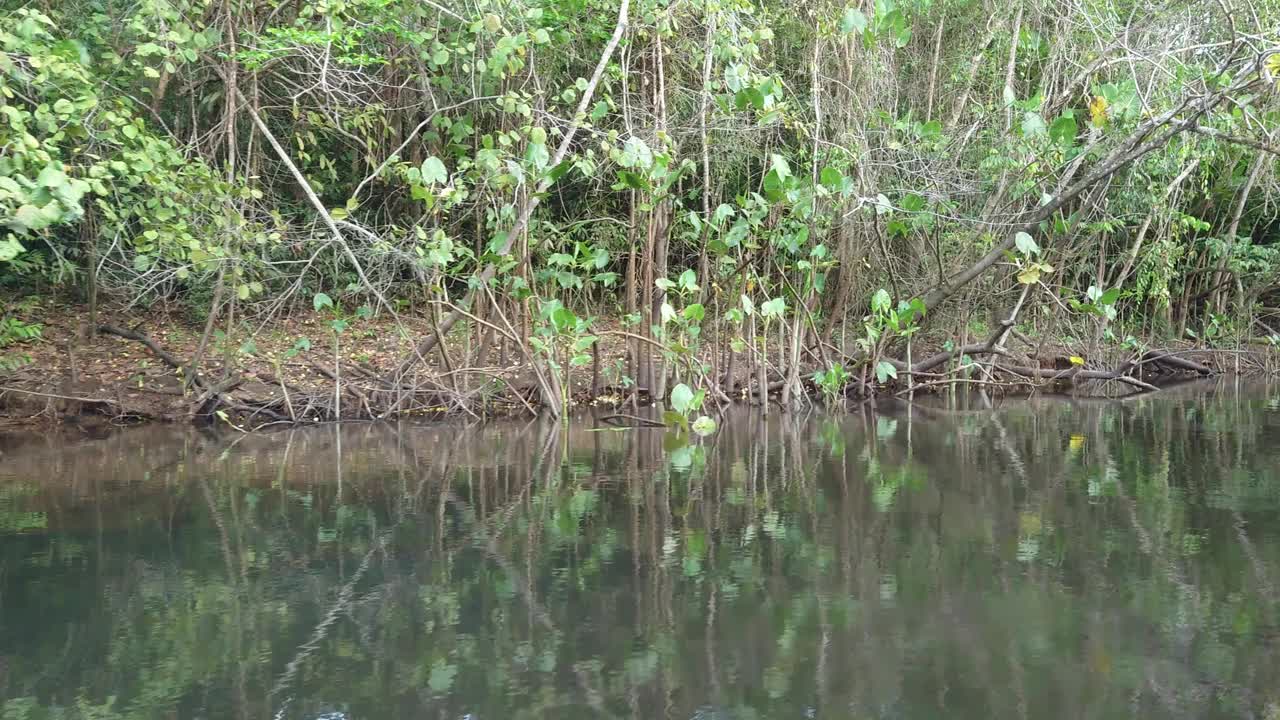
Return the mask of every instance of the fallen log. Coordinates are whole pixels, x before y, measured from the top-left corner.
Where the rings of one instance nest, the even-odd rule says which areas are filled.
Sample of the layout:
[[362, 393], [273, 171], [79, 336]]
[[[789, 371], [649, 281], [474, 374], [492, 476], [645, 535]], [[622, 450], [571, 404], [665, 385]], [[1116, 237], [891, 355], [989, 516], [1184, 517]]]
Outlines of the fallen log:
[[1165, 366], [1195, 373], [1205, 376], [1216, 374], [1214, 370], [1204, 365], [1163, 350], [1152, 350], [1147, 352], [1141, 357], [1140, 364], [1153, 364], [1158, 367]]

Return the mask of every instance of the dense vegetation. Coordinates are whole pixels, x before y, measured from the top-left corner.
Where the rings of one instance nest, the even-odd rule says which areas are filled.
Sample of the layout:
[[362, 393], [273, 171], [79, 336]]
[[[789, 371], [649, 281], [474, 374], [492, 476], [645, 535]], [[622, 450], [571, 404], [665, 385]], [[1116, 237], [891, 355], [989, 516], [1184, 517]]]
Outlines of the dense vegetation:
[[[69, 290], [88, 304], [90, 330], [99, 306], [185, 306], [205, 331], [196, 357], [181, 360], [196, 379], [210, 335], [291, 311], [332, 313], [336, 335], [356, 316], [431, 317], [433, 327], [386, 377], [397, 393], [449, 333], [469, 326], [474, 351], [458, 364], [479, 365], [490, 350], [525, 361], [548, 409], [559, 411], [572, 368], [588, 364], [604, 332], [627, 340], [617, 376], [663, 399], [678, 383], [718, 395], [746, 374], [793, 404], [809, 378], [832, 394], [907, 374], [965, 373], [1017, 337], [1032, 343], [1059, 338], [1091, 363], [1110, 349], [1139, 355], [1155, 337], [1274, 337], [1270, 307], [1280, 286], [1280, 224], [1275, 211], [1280, 9], [1263, 0], [1099, 1], [862, 0], [843, 4], [812, 0], [425, 0], [48, 0], [8, 4], [0, 31], [0, 279], [11, 288]], [[937, 354], [912, 358], [913, 335], [927, 323]]]

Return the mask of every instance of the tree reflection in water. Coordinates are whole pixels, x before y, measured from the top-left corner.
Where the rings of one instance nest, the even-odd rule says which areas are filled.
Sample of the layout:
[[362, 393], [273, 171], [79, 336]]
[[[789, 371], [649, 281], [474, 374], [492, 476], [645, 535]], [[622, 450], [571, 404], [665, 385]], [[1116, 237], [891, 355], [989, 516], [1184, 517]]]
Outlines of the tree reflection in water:
[[54, 437], [9, 444], [0, 474], [0, 690], [3, 720], [57, 718], [874, 718], [1276, 717], [1280, 706], [1276, 588], [1280, 578], [1280, 393], [1270, 387], [1177, 389], [1131, 402], [1031, 400], [989, 409], [973, 398], [840, 416], [731, 415], [714, 438], [689, 446], [656, 430], [592, 432], [589, 418], [570, 425], [321, 427], [259, 436], [202, 435], [166, 427], [124, 431], [102, 440], [68, 442]]

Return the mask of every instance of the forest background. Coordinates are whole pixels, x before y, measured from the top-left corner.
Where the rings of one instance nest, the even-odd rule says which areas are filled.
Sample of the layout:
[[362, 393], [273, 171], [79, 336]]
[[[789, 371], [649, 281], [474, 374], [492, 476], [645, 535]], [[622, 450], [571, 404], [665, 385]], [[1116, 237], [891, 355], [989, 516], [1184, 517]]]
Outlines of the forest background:
[[1240, 365], [1241, 349], [1280, 343], [1280, 213], [1276, 213], [1280, 5], [1272, 0], [1115, 1], [825, 0], [38, 0], [0, 5], [0, 281], [7, 300], [0, 333], [7, 393], [69, 408], [149, 415], [136, 390], [178, 399], [191, 416], [236, 412], [272, 422], [454, 410], [479, 416], [502, 407], [561, 412], [576, 400], [667, 401], [679, 420], [730, 398], [776, 397], [782, 406], [976, 382], [1009, 385], [1094, 378], [1146, 389], [1145, 369], [1202, 370], [1213, 356]]

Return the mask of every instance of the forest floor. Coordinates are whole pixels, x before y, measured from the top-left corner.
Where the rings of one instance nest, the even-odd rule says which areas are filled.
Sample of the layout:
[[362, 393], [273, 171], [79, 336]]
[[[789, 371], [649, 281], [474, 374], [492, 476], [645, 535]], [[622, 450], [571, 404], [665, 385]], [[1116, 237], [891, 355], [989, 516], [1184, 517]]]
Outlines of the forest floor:
[[[41, 326], [40, 338], [8, 345], [0, 353], [19, 360], [20, 366], [0, 375], [0, 427], [17, 427], [64, 421], [90, 424], [198, 420], [201, 388], [186, 384], [182, 370], [174, 368], [143, 342], [108, 332], [88, 333], [88, 308], [74, 303], [27, 301], [18, 314], [24, 323]], [[293, 406], [292, 418], [302, 422], [321, 420], [319, 411], [307, 413], [308, 399], [333, 396], [335, 360], [340, 360], [340, 376], [354, 391], [375, 378], [390, 376], [432, 326], [427, 318], [403, 312], [397, 320], [387, 315], [348, 319], [350, 326], [335, 338], [330, 319], [308, 311], [277, 316], [266, 322], [245, 321], [239, 333], [230, 337], [220, 330], [212, 332], [199, 371], [207, 381], [223, 385], [229, 398], [251, 401], [276, 398]], [[516, 350], [493, 344], [482, 362], [472, 362], [478, 339], [461, 326], [444, 341], [450, 360], [447, 366], [433, 350], [420, 367], [420, 375], [431, 377], [495, 415], [527, 411], [514, 395], [535, 396], [533, 374]], [[180, 311], [150, 310], [130, 313], [100, 311], [95, 322], [144, 337], [184, 365], [197, 353], [204, 325]], [[621, 383], [619, 360], [625, 355], [624, 339], [604, 334], [599, 340], [601, 352], [600, 388], [611, 388]], [[572, 395], [581, 402], [591, 401], [592, 377], [589, 369], [572, 374]], [[454, 407], [416, 408], [410, 415], [448, 414]], [[617, 322], [603, 321], [599, 329], [616, 329]], [[476, 396], [491, 395], [492, 403]]]
[[[100, 312], [96, 324], [120, 330], [129, 338], [110, 332], [88, 333], [87, 310], [78, 304], [45, 300], [23, 302], [17, 316], [41, 327], [41, 337], [8, 345], [0, 353], [22, 364], [0, 375], [0, 430], [65, 423], [88, 427], [143, 422], [226, 422], [249, 428], [269, 421], [316, 422], [330, 418], [338, 379], [343, 389], [340, 401], [358, 415], [360, 407], [411, 352], [415, 342], [431, 331], [430, 321], [420, 316], [353, 318], [336, 340], [328, 319], [310, 311], [275, 317], [266, 323], [244, 322], [238, 336], [213, 333], [200, 366], [201, 383], [193, 387], [172, 361], [185, 366], [197, 352], [204, 324], [178, 311]], [[398, 415], [486, 417], [527, 412], [537, 407], [536, 377], [517, 351], [491, 347], [483, 359], [477, 358], [475, 334], [459, 326], [446, 340], [448, 364], [432, 351], [414, 375], [453, 401], [418, 402]], [[575, 368], [570, 395], [577, 406], [621, 404], [628, 392], [623, 381], [627, 340], [607, 331], [619, 328], [616, 321], [599, 321], [599, 367]], [[1220, 372], [1262, 372], [1273, 366], [1265, 349], [1238, 351], [1196, 350], [1186, 343], [1173, 348]], [[1035, 350], [1023, 348], [1028, 361], [1042, 368], [1059, 366], [1069, 351], [1058, 343], [1042, 341]], [[920, 342], [917, 357], [939, 349], [940, 343]], [[742, 397], [742, 379], [738, 377], [730, 396]], [[276, 408], [262, 416], [251, 409], [263, 407]], [[243, 410], [240, 414], [219, 412], [218, 408]], [[335, 374], [335, 355], [341, 361]]]

